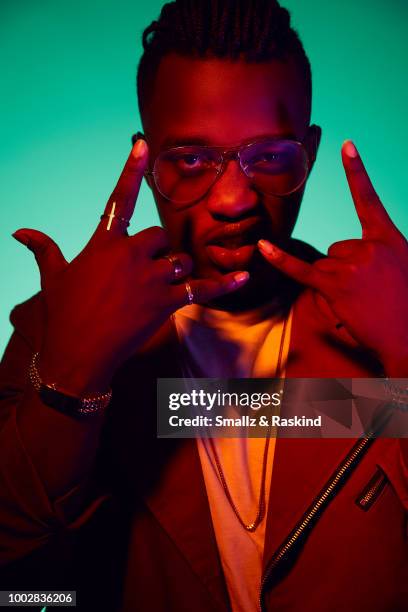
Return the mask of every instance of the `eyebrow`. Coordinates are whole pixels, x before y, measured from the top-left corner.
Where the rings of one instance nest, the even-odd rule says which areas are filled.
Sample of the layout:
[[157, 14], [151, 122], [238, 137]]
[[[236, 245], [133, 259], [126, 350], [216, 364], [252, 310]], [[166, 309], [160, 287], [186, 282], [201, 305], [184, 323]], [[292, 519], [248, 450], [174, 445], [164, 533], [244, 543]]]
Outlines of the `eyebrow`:
[[[204, 146], [223, 147], [224, 145], [215, 144], [209, 139], [198, 134], [196, 135], [192, 134], [187, 136], [182, 137], [174, 135], [171, 135], [165, 138], [161, 144], [160, 149], [163, 150], [170, 148], [181, 146], [190, 146], [194, 145], [199, 146]], [[271, 134], [271, 133], [255, 135], [231, 146], [236, 146], [243, 145], [260, 140], [275, 139], [284, 139], [297, 140], [297, 138], [293, 132], [282, 132], [280, 133]]]
[[199, 135], [190, 135], [185, 137], [175, 136], [168, 136], [162, 143], [160, 148], [163, 149], [180, 146], [198, 145], [203, 146], [210, 146], [211, 144], [208, 138], [203, 137]]

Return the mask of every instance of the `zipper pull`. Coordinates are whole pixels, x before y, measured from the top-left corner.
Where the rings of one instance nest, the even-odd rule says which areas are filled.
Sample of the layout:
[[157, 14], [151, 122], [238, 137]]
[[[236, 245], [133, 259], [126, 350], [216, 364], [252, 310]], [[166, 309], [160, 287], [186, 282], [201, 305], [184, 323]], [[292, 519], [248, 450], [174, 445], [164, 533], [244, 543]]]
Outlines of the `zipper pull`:
[[359, 495], [355, 501], [356, 505], [360, 507], [362, 510], [367, 511], [369, 510], [378, 498], [388, 482], [386, 475], [378, 468], [374, 475], [370, 480], [363, 490]]

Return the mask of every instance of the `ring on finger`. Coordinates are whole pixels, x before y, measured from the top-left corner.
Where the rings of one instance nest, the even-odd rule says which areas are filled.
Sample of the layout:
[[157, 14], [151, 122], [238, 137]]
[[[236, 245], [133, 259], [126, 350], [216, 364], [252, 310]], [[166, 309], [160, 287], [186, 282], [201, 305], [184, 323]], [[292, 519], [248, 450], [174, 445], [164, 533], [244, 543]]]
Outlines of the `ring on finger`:
[[188, 299], [188, 304], [190, 305], [194, 303], [194, 296], [191, 286], [188, 282], [185, 282], [185, 287]]
[[108, 224], [107, 222], [106, 230], [109, 231], [111, 227], [112, 221], [115, 220], [123, 224], [125, 224], [125, 228], [129, 226], [130, 220], [119, 215], [115, 214], [116, 204], [116, 202], [113, 202], [109, 214], [105, 213], [101, 215], [100, 219], [108, 219]]
[[184, 270], [182, 263], [180, 259], [174, 255], [170, 254], [164, 256], [165, 260], [166, 259], [172, 264], [173, 268], [173, 274], [174, 282], [178, 280], [183, 276]]

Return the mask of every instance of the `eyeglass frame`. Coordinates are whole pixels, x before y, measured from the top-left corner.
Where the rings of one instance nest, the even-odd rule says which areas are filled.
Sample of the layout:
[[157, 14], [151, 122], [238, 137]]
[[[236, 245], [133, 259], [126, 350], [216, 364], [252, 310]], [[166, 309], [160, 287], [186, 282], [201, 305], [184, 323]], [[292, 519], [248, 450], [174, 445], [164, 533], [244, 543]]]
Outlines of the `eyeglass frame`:
[[[234, 160], [238, 161], [241, 170], [247, 178], [251, 178], [246, 173], [242, 165], [240, 154], [241, 151], [253, 145], [265, 142], [290, 142], [300, 146], [305, 153], [307, 162], [307, 168], [305, 176], [301, 183], [295, 188], [289, 192], [276, 197], [286, 197], [298, 191], [306, 182], [315, 159], [311, 158], [304, 142], [293, 139], [268, 137], [270, 138], [260, 139], [247, 143], [226, 148], [222, 146], [200, 145], [182, 145], [165, 149], [159, 153], [154, 162], [153, 167], [153, 171], [145, 171], [144, 176], [153, 178], [156, 187], [161, 196], [170, 202], [173, 201], [163, 194], [158, 187], [154, 167], [160, 155], [169, 151], [187, 148], [196, 146], [202, 149], [209, 149], [220, 152], [221, 156], [220, 164], [215, 174], [214, 179], [205, 192], [197, 198], [188, 202], [178, 204], [181, 207], [193, 205], [206, 196], [220, 177], [224, 173], [227, 161]], [[145, 135], [138, 131], [132, 138], [132, 145], [139, 139], [145, 139]], [[274, 194], [263, 192], [267, 195], [274, 195]], [[174, 203], [177, 207], [177, 202]]]

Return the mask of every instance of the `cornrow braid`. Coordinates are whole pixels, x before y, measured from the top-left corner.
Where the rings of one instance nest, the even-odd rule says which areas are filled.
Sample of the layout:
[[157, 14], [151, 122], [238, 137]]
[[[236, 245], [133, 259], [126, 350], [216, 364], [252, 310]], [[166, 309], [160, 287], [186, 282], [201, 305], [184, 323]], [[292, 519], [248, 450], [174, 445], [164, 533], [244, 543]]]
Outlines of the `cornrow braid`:
[[296, 31], [291, 28], [289, 12], [278, 4], [278, 0], [176, 0], [163, 5], [159, 18], [151, 23], [143, 32], [142, 39], [144, 52], [139, 63], [137, 78], [137, 85], [139, 106], [141, 113], [151, 94], [155, 76], [161, 59], [168, 53], [175, 52], [188, 57], [210, 57], [233, 59], [242, 58], [249, 62], [264, 62], [274, 58], [283, 60], [291, 56], [296, 60], [305, 78], [306, 93], [311, 97], [311, 70], [309, 61]]

